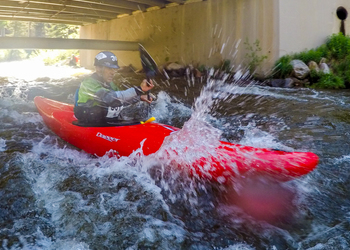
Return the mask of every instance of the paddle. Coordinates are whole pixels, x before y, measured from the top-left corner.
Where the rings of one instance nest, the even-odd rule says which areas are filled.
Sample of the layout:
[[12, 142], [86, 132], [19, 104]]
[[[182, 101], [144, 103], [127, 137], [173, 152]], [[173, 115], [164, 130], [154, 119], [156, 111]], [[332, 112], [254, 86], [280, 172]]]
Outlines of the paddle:
[[[150, 55], [146, 50], [140, 43], [139, 46], [139, 47], [141, 62], [143, 69], [146, 74], [146, 78], [149, 85], [150, 80], [155, 77], [158, 73], [159, 71], [158, 67], [156, 63]], [[150, 91], [147, 91], [148, 100], [150, 100]]]

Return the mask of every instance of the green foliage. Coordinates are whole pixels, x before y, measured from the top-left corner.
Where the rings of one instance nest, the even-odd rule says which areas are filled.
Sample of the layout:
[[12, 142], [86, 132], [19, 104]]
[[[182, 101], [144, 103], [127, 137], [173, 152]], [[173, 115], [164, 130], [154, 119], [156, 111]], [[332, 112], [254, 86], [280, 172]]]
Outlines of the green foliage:
[[7, 22], [5, 21], [1, 21], [0, 19], [0, 28], [4, 28], [6, 26]]
[[311, 84], [317, 83], [320, 79], [321, 77], [321, 73], [320, 73], [317, 71], [313, 69], [313, 70], [310, 71], [310, 73], [309, 80]]
[[46, 27], [46, 36], [52, 38], [78, 38], [79, 30], [79, 26], [70, 25], [64, 24], [46, 24], [45, 29]]
[[29, 25], [28, 22], [18, 21], [8, 21], [6, 24], [5, 28], [10, 32], [9, 36], [18, 37], [24, 37], [28, 36]]
[[330, 89], [341, 89], [345, 88], [344, 80], [342, 78], [331, 73], [330, 74], [320, 73], [320, 77], [318, 81], [318, 82], [312, 85], [313, 88]]
[[32, 28], [33, 29], [31, 33], [33, 33], [31, 34], [35, 36], [33, 37], [45, 37], [45, 24], [43, 23], [33, 23]]
[[21, 60], [27, 58], [27, 52], [26, 54], [25, 50], [0, 50], [0, 61], [12, 61]]
[[315, 49], [313, 49], [294, 54], [284, 56], [276, 61], [274, 71], [271, 77], [278, 78], [285, 78], [291, 75], [293, 69], [289, 62], [297, 59], [302, 61], [307, 64], [312, 61], [319, 63], [323, 57], [326, 59], [333, 73], [330, 74], [320, 73], [314, 70], [310, 72], [309, 80], [312, 88], [339, 89], [347, 87], [350, 87], [350, 37], [340, 33], [338, 34], [334, 34], [330, 36], [325, 44]]
[[293, 69], [292, 65], [290, 63], [292, 60], [292, 56], [288, 55], [284, 55], [286, 56], [282, 56], [275, 64], [274, 69], [274, 74], [273, 72], [274, 77], [279, 78], [284, 78], [289, 77]]
[[204, 72], [206, 69], [205, 65], [200, 65], [198, 68], [198, 69], [200, 72]]
[[79, 26], [63, 24], [44, 23], [36, 22], [11, 21], [10, 21], [0, 21], [0, 27], [4, 27], [9, 31], [9, 36], [20, 37], [38, 37], [59, 38], [78, 38], [79, 34]]
[[342, 60], [333, 60], [332, 65], [332, 69], [334, 73], [335, 74], [343, 78], [344, 81], [348, 86], [350, 82], [350, 55], [348, 55]]
[[[0, 28], [6, 28], [8, 36], [19, 37], [38, 37], [61, 38], [77, 38], [79, 35], [79, 26], [70, 25], [62, 24], [52, 24], [32, 22], [10, 21], [0, 21]], [[31, 57], [37, 56], [41, 56], [46, 64], [56, 64], [60, 62], [69, 60], [73, 54], [78, 55], [78, 51], [57, 51], [51, 50], [47, 51], [43, 50], [0, 50], [0, 61], [8, 61], [19, 60]], [[45, 52], [47, 54], [44, 56]]]
[[75, 50], [46, 50], [41, 52], [39, 56], [44, 61], [45, 65], [55, 65], [59, 64], [64, 65], [68, 65], [69, 61], [72, 57], [72, 55], [73, 55], [77, 56], [79, 53], [79, 51]]
[[244, 43], [245, 47], [245, 48], [247, 52], [245, 56], [246, 59], [248, 59], [248, 68], [251, 74], [254, 74], [258, 67], [260, 67], [262, 63], [268, 57], [265, 55], [259, 55], [262, 50], [259, 40], [257, 40], [252, 44], [250, 44], [248, 39], [248, 37]]
[[221, 67], [219, 68], [222, 70], [226, 72], [227, 73], [231, 72], [230, 71], [230, 69], [231, 61], [229, 60], [224, 60], [222, 63]]
[[307, 64], [311, 61], [318, 63], [320, 62], [322, 58], [326, 57], [327, 53], [326, 50], [326, 46], [322, 46], [316, 49], [312, 49], [307, 51], [299, 52], [301, 53], [296, 53], [293, 57], [293, 59], [297, 59], [302, 61], [306, 64]]
[[337, 33], [339, 34], [333, 34], [328, 40], [326, 44], [327, 49], [329, 52], [329, 53], [328, 57], [331, 58], [338, 59], [342, 59], [346, 57], [346, 56], [350, 54], [350, 39], [348, 36], [344, 36], [342, 33]]

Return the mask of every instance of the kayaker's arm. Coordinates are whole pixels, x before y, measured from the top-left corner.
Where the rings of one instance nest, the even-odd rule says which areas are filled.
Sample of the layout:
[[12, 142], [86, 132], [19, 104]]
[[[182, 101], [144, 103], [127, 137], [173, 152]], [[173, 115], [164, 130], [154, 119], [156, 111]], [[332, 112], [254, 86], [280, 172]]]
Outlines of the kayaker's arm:
[[99, 90], [96, 94], [100, 100], [100, 101], [109, 105], [119, 101], [120, 102], [124, 105], [129, 105], [137, 102], [141, 100], [144, 101], [151, 102], [144, 98], [145, 92], [153, 88], [154, 86], [152, 82], [148, 83], [145, 79], [139, 87], [130, 88], [126, 90], [122, 91], [113, 91], [105, 89], [104, 88]]
[[106, 104], [108, 105], [112, 105], [116, 102], [122, 103], [122, 105], [135, 103], [140, 100], [139, 99], [136, 90], [133, 88], [129, 88], [129, 89], [121, 91], [113, 91], [105, 89], [100, 89], [96, 94], [101, 102]]

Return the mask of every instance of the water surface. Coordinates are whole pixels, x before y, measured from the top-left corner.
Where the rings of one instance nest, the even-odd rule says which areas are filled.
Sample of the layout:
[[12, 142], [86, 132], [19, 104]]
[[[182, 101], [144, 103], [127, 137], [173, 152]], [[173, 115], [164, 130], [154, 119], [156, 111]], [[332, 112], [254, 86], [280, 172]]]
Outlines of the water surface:
[[[165, 80], [159, 77], [154, 93], [159, 97], [151, 106], [141, 103], [129, 108], [125, 116], [146, 118], [152, 115], [160, 122], [192, 131], [192, 136], [185, 138], [183, 143], [199, 142], [193, 145], [209, 145], [219, 139], [226, 141], [259, 147], [276, 148], [291, 151], [312, 151], [320, 156], [320, 164], [315, 171], [299, 179], [281, 184], [270, 184], [260, 180], [235, 181], [231, 186], [210, 183], [191, 178], [180, 171], [172, 169], [164, 163], [155, 164], [153, 156], [142, 156], [142, 149], [130, 156], [118, 159], [105, 157], [97, 158], [87, 154], [61, 140], [45, 126], [33, 103], [33, 98], [38, 95], [64, 102], [73, 103], [73, 95], [80, 82], [89, 71], [65, 67], [45, 67], [39, 62], [32, 68], [33, 62], [0, 63], [0, 190], [2, 201], [0, 205], [0, 244], [3, 249], [227, 249], [350, 249], [349, 221], [350, 203], [349, 193], [350, 139], [350, 92], [346, 90], [328, 91], [305, 89], [282, 89], [258, 86], [253, 84], [243, 85], [218, 81], [189, 81], [183, 78]], [[264, 219], [238, 204], [237, 193], [254, 197], [258, 192], [265, 199], [280, 200], [284, 203]], [[142, 74], [118, 74], [118, 80], [122, 87], [138, 84], [143, 78]]]

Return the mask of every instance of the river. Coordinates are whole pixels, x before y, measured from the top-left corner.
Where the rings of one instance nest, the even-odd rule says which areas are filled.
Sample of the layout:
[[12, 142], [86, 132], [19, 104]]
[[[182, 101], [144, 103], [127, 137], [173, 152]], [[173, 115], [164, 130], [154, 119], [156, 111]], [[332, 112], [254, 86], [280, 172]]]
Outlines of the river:
[[[330, 91], [307, 89], [280, 89], [249, 84], [225, 83], [217, 80], [208, 82], [193, 81], [182, 78], [166, 80], [159, 78], [153, 93], [157, 95], [157, 100], [150, 106], [142, 103], [128, 109], [134, 116], [146, 118], [152, 115], [160, 122], [182, 128], [186, 123], [193, 132], [192, 140], [205, 145], [207, 138], [220, 136], [221, 140], [259, 147], [265, 147], [293, 151], [312, 151], [320, 157], [320, 162], [316, 170], [301, 178], [284, 183], [269, 184], [261, 180], [236, 182], [229, 187], [195, 180], [165, 166], [154, 167], [149, 157], [138, 154], [120, 158], [93, 157], [62, 141], [45, 126], [33, 103], [33, 98], [38, 95], [64, 102], [73, 103], [73, 95], [81, 80], [90, 72], [84, 69], [59, 66], [45, 66], [39, 61], [0, 63], [0, 196], [0, 246], [4, 249], [188, 249], [242, 250], [263, 249], [273, 250], [292, 249], [350, 249], [350, 243], [350, 142], [350, 92], [346, 90]], [[257, 191], [268, 198], [283, 202], [271, 217], [260, 217], [238, 205], [231, 194], [239, 190], [238, 186], [245, 187], [254, 195]], [[122, 86], [130, 86], [140, 82], [144, 75], [118, 73], [118, 80]], [[205, 138], [198, 138], [198, 131], [206, 132]]]

